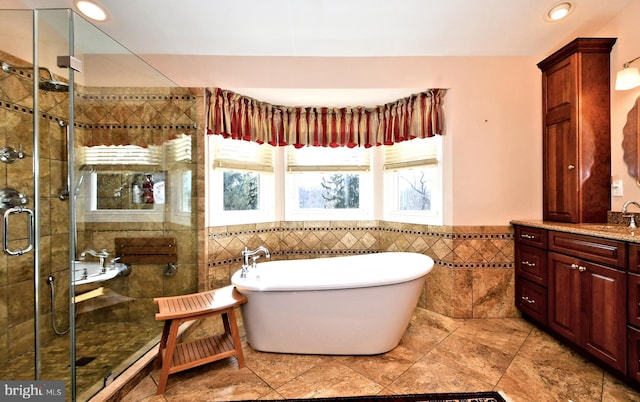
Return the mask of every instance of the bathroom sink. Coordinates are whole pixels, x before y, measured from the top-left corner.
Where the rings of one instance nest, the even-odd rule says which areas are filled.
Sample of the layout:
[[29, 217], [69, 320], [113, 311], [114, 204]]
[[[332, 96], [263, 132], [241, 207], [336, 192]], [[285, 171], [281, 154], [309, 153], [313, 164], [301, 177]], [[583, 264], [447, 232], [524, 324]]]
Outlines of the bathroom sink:
[[127, 271], [130, 267], [126, 264], [116, 262], [107, 264], [105, 271], [103, 273], [99, 262], [75, 261], [74, 264], [74, 271], [73, 280], [74, 285], [78, 285], [90, 283], [107, 281], [116, 277]]

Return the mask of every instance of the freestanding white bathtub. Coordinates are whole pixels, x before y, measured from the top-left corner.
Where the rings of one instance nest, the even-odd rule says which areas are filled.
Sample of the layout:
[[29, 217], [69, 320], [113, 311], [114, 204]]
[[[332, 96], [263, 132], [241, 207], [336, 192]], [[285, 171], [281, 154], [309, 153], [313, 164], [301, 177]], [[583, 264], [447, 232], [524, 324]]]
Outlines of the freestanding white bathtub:
[[424, 254], [401, 252], [382, 253], [299, 260], [269, 261], [258, 264], [256, 268], [250, 270], [246, 278], [240, 278], [240, 271], [235, 272], [231, 280], [239, 292], [248, 297], [248, 302], [241, 307], [247, 340], [253, 349], [268, 352], [311, 354], [352, 355], [368, 355], [384, 353], [396, 347], [404, 333], [417, 304], [428, 272], [433, 268], [434, 261]]

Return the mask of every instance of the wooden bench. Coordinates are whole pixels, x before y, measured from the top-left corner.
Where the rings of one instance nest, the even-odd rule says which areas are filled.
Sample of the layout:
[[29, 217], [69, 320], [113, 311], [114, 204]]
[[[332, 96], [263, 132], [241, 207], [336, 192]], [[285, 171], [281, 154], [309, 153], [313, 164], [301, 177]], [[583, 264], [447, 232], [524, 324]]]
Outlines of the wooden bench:
[[[239, 333], [234, 308], [247, 302], [247, 298], [236, 291], [233, 285], [215, 290], [173, 297], [165, 297], [155, 298], [154, 302], [158, 304], [159, 311], [154, 318], [165, 321], [158, 354], [158, 361], [161, 366], [161, 372], [157, 392], [158, 396], [164, 393], [169, 375], [181, 371], [228, 357], [236, 356], [240, 368], [245, 366]], [[208, 317], [214, 315], [221, 315], [225, 332], [183, 343], [177, 343], [178, 327], [184, 322]]]

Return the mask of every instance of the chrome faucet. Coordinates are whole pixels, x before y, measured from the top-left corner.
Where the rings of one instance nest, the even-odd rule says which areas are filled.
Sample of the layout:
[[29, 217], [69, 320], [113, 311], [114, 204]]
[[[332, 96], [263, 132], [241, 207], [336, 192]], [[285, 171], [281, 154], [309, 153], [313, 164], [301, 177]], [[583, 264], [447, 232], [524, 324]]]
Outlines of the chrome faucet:
[[628, 214], [627, 211], [629, 205], [634, 205], [638, 208], [640, 208], [640, 204], [638, 202], [632, 201], [629, 201], [625, 202], [622, 208], [622, 211], [623, 217], [630, 217], [629, 228], [637, 228], [637, 227], [634, 214]]
[[105, 261], [106, 259], [109, 255], [108, 251], [105, 249], [101, 250], [103, 251], [98, 252], [92, 249], [88, 249], [83, 251], [80, 255], [79, 259], [83, 262], [86, 258], [87, 253], [88, 254], [95, 257], [99, 258], [100, 267], [102, 272], [106, 271]]
[[[249, 250], [246, 246], [242, 252], [242, 254], [244, 261], [242, 268], [240, 278], [246, 278], [247, 273], [250, 268], [256, 268], [256, 262], [260, 257], [259, 253], [263, 251], [265, 258], [270, 258], [270, 253], [268, 249], [264, 246], [260, 246], [254, 250]], [[249, 257], [252, 257], [252, 264], [253, 265], [249, 266]]]

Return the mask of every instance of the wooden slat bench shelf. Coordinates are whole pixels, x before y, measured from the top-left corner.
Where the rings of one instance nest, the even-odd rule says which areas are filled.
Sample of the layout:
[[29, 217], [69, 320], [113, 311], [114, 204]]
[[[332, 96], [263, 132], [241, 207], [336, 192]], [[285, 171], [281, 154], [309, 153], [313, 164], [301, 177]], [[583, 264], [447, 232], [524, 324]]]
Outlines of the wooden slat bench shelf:
[[131, 264], [159, 264], [176, 263], [178, 262], [176, 238], [166, 237], [159, 237], [155, 238], [115, 238], [115, 245], [116, 257], [120, 258], [119, 262]]
[[[154, 302], [158, 304], [159, 312], [155, 315], [156, 320], [165, 320], [158, 356], [158, 361], [161, 366], [161, 370], [157, 394], [163, 394], [166, 388], [168, 375], [228, 357], [236, 356], [239, 367], [245, 367], [244, 360], [234, 307], [247, 302], [247, 298], [236, 291], [233, 285], [215, 290], [173, 297], [165, 297], [155, 298]], [[225, 332], [183, 343], [177, 343], [178, 329], [183, 322], [205, 318], [214, 315], [221, 315]]]

